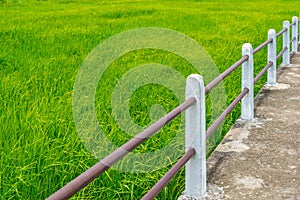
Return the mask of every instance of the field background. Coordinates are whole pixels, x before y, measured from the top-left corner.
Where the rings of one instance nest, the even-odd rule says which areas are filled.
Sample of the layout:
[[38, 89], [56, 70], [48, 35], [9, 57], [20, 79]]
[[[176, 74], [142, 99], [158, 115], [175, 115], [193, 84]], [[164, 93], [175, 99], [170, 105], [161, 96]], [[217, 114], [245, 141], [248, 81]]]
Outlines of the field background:
[[[72, 117], [72, 92], [76, 74], [81, 64], [90, 51], [107, 38], [123, 31], [141, 27], [160, 27], [176, 30], [196, 40], [210, 55], [218, 68], [222, 72], [241, 57], [241, 45], [249, 41], [255, 47], [266, 40], [268, 29], [273, 28], [277, 31], [282, 30], [282, 22], [300, 14], [300, 3], [296, 1], [275, 0], [271, 1], [257, 0], [250, 1], [240, 0], [223, 0], [201, 1], [184, 0], [164, 1], [151, 0], [96, 1], [88, 0], [22, 1], [2, 0], [0, 4], [0, 137], [1, 144], [0, 199], [44, 199], [98, 161], [87, 151], [78, 136]], [[140, 199], [167, 170], [171, 166], [152, 172], [140, 174], [124, 173], [111, 169], [76, 195], [73, 199]], [[99, 83], [98, 94], [108, 95], [119, 77], [129, 69], [138, 64], [156, 61], [173, 67], [186, 76], [193, 72], [184, 61], [169, 54], [161, 60], [160, 51], [147, 50], [129, 54], [115, 62], [107, 72], [105, 82]], [[181, 102], [169, 101], [173, 95], [163, 89], [158, 89], [163, 98], [150, 97], [156, 86], [152, 86], [136, 93], [135, 99], [131, 101], [132, 115], [136, 122], [144, 126], [150, 124], [146, 107], [138, 105], [160, 103], [169, 111]], [[97, 108], [106, 108], [98, 112], [99, 124], [118, 145], [131, 138], [119, 132], [111, 117], [110, 99], [97, 95]], [[184, 189], [184, 173], [183, 169], [159, 195], [157, 199], [176, 199]], [[231, 102], [240, 91], [240, 69], [224, 81], [227, 97], [227, 103]], [[265, 50], [255, 56], [255, 72], [259, 72], [266, 63], [266, 52]], [[239, 106], [226, 120], [223, 135], [239, 115]], [[159, 137], [142, 146], [155, 149], [160, 147], [156, 140], [163, 140]], [[162, 131], [169, 131], [178, 128], [175, 122]], [[265, 81], [265, 77], [256, 85], [256, 93]], [[100, 84], [105, 84], [108, 88], [104, 90]], [[139, 98], [147, 103], [141, 104]]]

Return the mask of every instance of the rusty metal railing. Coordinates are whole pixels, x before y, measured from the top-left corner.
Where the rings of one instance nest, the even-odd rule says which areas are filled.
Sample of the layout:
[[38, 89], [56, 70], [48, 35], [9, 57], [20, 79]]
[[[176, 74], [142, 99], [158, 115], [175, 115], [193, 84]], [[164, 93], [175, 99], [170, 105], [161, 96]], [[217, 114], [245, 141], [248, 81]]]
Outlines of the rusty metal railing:
[[273, 38], [269, 38], [269, 39], [257, 47], [253, 50], [253, 54], [255, 54], [265, 47], [269, 44], [273, 42]]
[[206, 94], [208, 93], [217, 85], [229, 75], [235, 70], [243, 63], [248, 60], [249, 56], [247, 55], [243, 55], [242, 58], [235, 63], [225, 71], [212, 81], [210, 83], [209, 82], [205, 88], [205, 92]]
[[276, 37], [279, 37], [280, 36], [288, 30], [288, 28], [283, 28], [281, 31], [276, 34]]
[[196, 102], [196, 100], [193, 96], [184, 102], [166, 115], [151, 125], [139, 134], [130, 140], [113, 152], [99, 162], [83, 173], [66, 185], [50, 196], [48, 200], [64, 199], [68, 199], [100, 175], [107, 170], [114, 164], [120, 160], [139, 145], [149, 138], [155, 133], [167, 124], [185, 110]]
[[271, 61], [263, 68], [264, 69], [260, 72], [259, 73], [254, 79], [254, 84], [258, 82], [258, 81], [266, 72], [274, 63]]
[[281, 57], [282, 57], [283, 53], [287, 50], [288, 50], [288, 48], [286, 45], [279, 53], [276, 57], [276, 61], [277, 60]]
[[249, 91], [249, 89], [248, 88], [244, 88], [242, 91], [235, 99], [223, 112], [209, 128], [207, 129], [206, 134], [206, 139], [208, 139], [214, 132], [222, 122], [231, 112], [235, 107], [241, 100]]
[[194, 148], [190, 148], [176, 163], [151, 189], [142, 197], [142, 200], [150, 200], [152, 199], [159, 194], [159, 193], [168, 183], [180, 170], [196, 153], [195, 149]]
[[[268, 71], [267, 85], [276, 85], [276, 61], [283, 56], [282, 64], [289, 65], [290, 61], [290, 47], [292, 44], [292, 52], [297, 52], [299, 31], [297, 26], [299, 21], [297, 17], [293, 17], [291, 25], [288, 20], [283, 22], [283, 29], [276, 34], [275, 29], [270, 29], [268, 33], [268, 40], [259, 45], [253, 50], [251, 44], [244, 44], [242, 50], [242, 57], [225, 71], [204, 87], [203, 78], [199, 75], [190, 75], [187, 80], [186, 93], [186, 101], [167, 114], [103, 159], [63, 187], [47, 198], [49, 200], [68, 199], [104, 172], [134, 149], [152, 136], [167, 124], [183, 112], [186, 111], [186, 152], [160, 180], [144, 195], [143, 200], [149, 200], [154, 198], [168, 183], [179, 171], [184, 166], [186, 166], [186, 194], [187, 198], [198, 199], [205, 197], [206, 187], [206, 158], [205, 149], [206, 141], [232, 111], [240, 101], [242, 104], [242, 111], [241, 118], [245, 120], [251, 120], [254, 116], [254, 110], [253, 101], [254, 103], [253, 85]], [[229, 105], [207, 130], [205, 130], [205, 94], [208, 93], [242, 64], [242, 91]], [[253, 55], [260, 51], [268, 45], [268, 61], [266, 66], [259, 72], [255, 78], [253, 76]], [[283, 49], [276, 55], [276, 39], [282, 35], [283, 37]], [[290, 28], [292, 28], [292, 38], [290, 41]], [[195, 91], [197, 91], [198, 96], [193, 96]]]

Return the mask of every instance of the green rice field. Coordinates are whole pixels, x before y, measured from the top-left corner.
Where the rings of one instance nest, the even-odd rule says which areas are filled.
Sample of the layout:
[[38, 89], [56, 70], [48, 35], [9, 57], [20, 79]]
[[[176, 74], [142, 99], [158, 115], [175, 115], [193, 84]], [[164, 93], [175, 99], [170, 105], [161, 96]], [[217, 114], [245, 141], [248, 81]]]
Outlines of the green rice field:
[[[300, 1], [274, 0], [270, 1], [262, 0], [168, 0], [164, 1], [150, 0], [55, 0], [44, 1], [24, 0], [1, 0], [0, 5], [0, 136], [1, 146], [0, 195], [1, 199], [44, 199], [99, 161], [85, 146], [78, 134], [73, 117], [72, 104], [73, 89], [77, 73], [88, 54], [100, 43], [119, 33], [136, 28], [152, 27], [165, 28], [177, 31], [193, 39], [203, 47], [211, 57], [221, 73], [241, 57], [241, 48], [243, 44], [249, 42], [255, 47], [267, 40], [268, 29], [281, 30], [283, 21], [300, 14]], [[132, 135], [124, 133], [113, 120], [111, 98], [114, 87], [125, 73], [138, 65], [155, 62], [169, 66], [179, 72], [185, 77], [196, 72], [187, 61], [171, 53], [154, 49], [140, 49], [122, 56], [109, 66], [99, 82], [96, 93], [96, 103], [98, 124], [110, 140], [119, 146], [130, 139]], [[114, 169], [110, 169], [74, 196], [73, 199], [140, 199], [163, 175], [175, 161], [171, 159], [166, 167], [156, 170], [140, 173], [127, 173]], [[180, 104], [169, 89], [154, 84], [138, 89], [130, 99], [130, 115], [135, 123], [144, 128], [152, 123], [148, 112], [151, 105], [161, 104], [167, 112]], [[133, 152], [140, 153], [163, 148], [177, 134], [184, 134], [178, 118]], [[184, 189], [184, 168], [175, 177], [162, 191], [156, 199], [177, 199]], [[227, 93], [225, 101], [228, 106], [241, 90], [241, 69], [239, 68], [222, 82]], [[240, 105], [226, 118], [221, 133], [208, 143], [208, 155], [240, 115]], [[255, 75], [267, 64], [266, 48], [255, 55]], [[207, 125], [211, 124], [209, 96], [207, 98]], [[266, 75], [255, 85], [256, 94], [260, 89], [266, 80]], [[278, 40], [278, 49], [282, 45], [280, 36]], [[184, 148], [183, 144], [177, 148]]]

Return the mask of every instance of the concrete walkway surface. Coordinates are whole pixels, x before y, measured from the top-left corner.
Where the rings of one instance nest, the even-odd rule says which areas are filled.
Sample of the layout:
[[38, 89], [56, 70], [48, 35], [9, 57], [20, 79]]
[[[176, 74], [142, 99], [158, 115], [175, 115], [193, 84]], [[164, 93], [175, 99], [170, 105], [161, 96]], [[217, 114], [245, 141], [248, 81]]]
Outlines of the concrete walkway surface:
[[250, 122], [245, 122], [238, 120], [234, 126], [228, 133], [220, 144], [209, 158], [207, 164], [207, 176], [208, 186], [207, 199], [228, 199], [232, 200], [249, 199], [284, 200], [300, 200], [300, 54], [294, 54], [291, 59], [292, 64], [288, 67], [280, 67], [278, 70], [277, 85], [274, 87], [264, 87], [255, 100], [255, 119]]

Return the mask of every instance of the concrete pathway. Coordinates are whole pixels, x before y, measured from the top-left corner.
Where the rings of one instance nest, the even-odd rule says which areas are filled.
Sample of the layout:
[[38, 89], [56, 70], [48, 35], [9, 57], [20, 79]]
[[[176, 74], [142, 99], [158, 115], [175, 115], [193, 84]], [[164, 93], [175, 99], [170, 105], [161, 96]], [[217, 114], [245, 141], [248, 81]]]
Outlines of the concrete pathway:
[[300, 200], [300, 54], [293, 55], [291, 62], [293, 67], [281, 67], [278, 71], [278, 85], [275, 87], [264, 87], [261, 92], [256, 98], [255, 107], [255, 120], [246, 123], [239, 120], [229, 132], [208, 160], [207, 167], [208, 195], [207, 199], [228, 199], [233, 200], [248, 199], [287, 200], [285, 199]]

